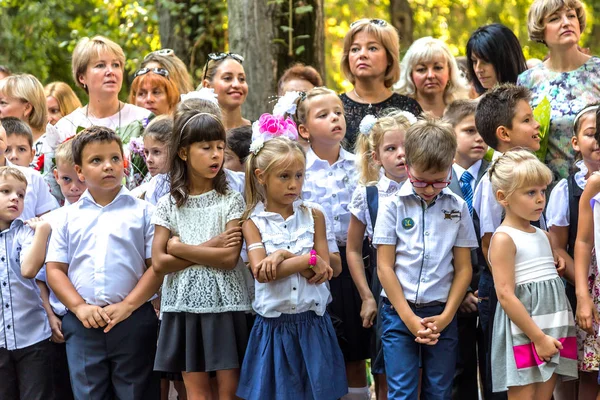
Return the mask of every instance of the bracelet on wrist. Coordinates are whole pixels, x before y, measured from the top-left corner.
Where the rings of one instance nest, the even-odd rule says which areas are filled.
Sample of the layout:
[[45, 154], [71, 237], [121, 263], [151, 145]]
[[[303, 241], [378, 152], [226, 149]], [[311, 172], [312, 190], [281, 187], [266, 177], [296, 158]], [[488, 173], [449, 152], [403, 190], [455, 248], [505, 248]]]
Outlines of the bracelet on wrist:
[[309, 268], [312, 269], [317, 263], [317, 253], [313, 248], [310, 252], [309, 263]]

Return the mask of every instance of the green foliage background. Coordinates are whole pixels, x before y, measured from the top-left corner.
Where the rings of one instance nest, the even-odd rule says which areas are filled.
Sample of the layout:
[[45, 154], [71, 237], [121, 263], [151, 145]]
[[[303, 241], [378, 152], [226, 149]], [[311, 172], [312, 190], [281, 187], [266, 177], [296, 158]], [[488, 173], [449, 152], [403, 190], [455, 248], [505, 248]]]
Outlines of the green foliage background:
[[[0, 0], [0, 63], [9, 66], [14, 72], [25, 72], [36, 75], [44, 84], [59, 79], [73, 85], [70, 69], [70, 54], [79, 38], [99, 34], [105, 35], [121, 45], [127, 57], [126, 71], [133, 74], [146, 53], [160, 48], [159, 21], [155, 0], [48, 0], [42, 1], [20, 0]], [[426, 36], [438, 37], [447, 42], [455, 55], [464, 55], [466, 43], [471, 33], [479, 26], [494, 22], [500, 22], [512, 28], [521, 41], [526, 57], [543, 58], [546, 52], [545, 46], [528, 42], [526, 16], [531, 0], [408, 0], [414, 13], [414, 39]], [[338, 61], [341, 57], [342, 40], [351, 22], [362, 17], [389, 19], [389, 0], [325, 0], [327, 83], [332, 89], [346, 91], [350, 86], [341, 73]], [[224, 0], [196, 0], [197, 5], [185, 9], [176, 1], [160, 0], [162, 4], [171, 5], [171, 12], [177, 11], [184, 22], [186, 12], [193, 16], [209, 3], [224, 13], [220, 27], [210, 26], [212, 21], [199, 21], [201, 26], [194, 28], [179, 25], [177, 29], [186, 29], [200, 41], [213, 47], [212, 51], [225, 50], [214, 47], [226, 41], [227, 29], [226, 6]], [[586, 3], [588, 23], [581, 45], [590, 48], [595, 55], [600, 44], [594, 42], [590, 34], [594, 26], [593, 13], [600, 10], [600, 0], [590, 0]], [[210, 36], [209, 32], [224, 35], [218, 40]], [[124, 85], [123, 96], [127, 93], [128, 85]], [[194, 71], [200, 67], [194, 64]]]

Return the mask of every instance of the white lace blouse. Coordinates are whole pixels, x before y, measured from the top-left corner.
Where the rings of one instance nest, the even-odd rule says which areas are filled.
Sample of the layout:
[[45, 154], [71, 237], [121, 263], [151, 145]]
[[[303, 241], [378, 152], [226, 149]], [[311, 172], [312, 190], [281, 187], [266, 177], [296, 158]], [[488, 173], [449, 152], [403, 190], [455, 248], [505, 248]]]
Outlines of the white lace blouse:
[[[162, 293], [161, 312], [216, 313], [234, 311], [247, 311], [251, 309], [251, 298], [252, 290], [249, 286], [249, 272], [241, 259], [233, 270], [225, 270], [203, 265], [194, 265], [177, 272], [167, 274], [163, 282]], [[213, 190], [200, 195], [190, 196], [184, 206], [177, 208], [172, 196], [163, 196], [158, 203], [151, 223], [162, 226], [170, 230], [172, 234], [180, 237], [181, 242], [192, 245], [198, 245], [223, 232], [229, 221], [240, 218], [244, 210], [244, 203], [240, 193], [230, 190], [226, 195], [222, 195]]]
[[[373, 227], [368, 207], [366, 185], [359, 184], [354, 191], [348, 208], [351, 214], [359, 220], [366, 228], [366, 232], [369, 238], [373, 238]], [[401, 186], [402, 184], [389, 179], [383, 174], [375, 186], [378, 188], [379, 204], [381, 204], [382, 200], [395, 194]]]
[[[256, 312], [265, 318], [275, 318], [283, 314], [292, 314], [313, 311], [321, 317], [325, 312], [327, 304], [330, 300], [330, 293], [327, 283], [317, 285], [311, 284], [299, 272], [282, 279], [267, 283], [255, 282], [255, 298], [252, 306]], [[322, 211], [324, 210], [318, 205], [299, 200], [294, 203], [294, 214], [284, 220], [280, 214], [266, 211], [263, 203], [259, 203], [255, 208], [250, 218], [258, 228], [267, 254], [268, 255], [280, 249], [285, 249], [297, 255], [308, 254], [314, 245], [314, 222], [312, 208]]]

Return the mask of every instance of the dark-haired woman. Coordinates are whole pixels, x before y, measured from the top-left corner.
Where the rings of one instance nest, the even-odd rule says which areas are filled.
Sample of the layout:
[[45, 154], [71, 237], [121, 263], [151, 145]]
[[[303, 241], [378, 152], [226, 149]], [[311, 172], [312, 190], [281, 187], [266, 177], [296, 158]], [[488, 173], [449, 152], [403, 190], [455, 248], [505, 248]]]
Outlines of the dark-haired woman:
[[468, 72], [476, 91], [480, 95], [498, 83], [516, 83], [519, 75], [527, 69], [526, 63], [519, 40], [511, 30], [502, 24], [495, 23], [478, 28], [471, 36], [467, 44], [467, 50]]

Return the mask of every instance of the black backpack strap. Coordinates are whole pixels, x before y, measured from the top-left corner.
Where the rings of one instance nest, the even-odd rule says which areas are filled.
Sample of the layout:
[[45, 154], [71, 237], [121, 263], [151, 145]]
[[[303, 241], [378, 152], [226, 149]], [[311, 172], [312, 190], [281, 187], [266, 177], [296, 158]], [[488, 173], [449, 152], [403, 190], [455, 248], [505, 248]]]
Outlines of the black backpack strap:
[[373, 231], [375, 226], [378, 210], [378, 190], [377, 186], [366, 186], [367, 201], [368, 209], [372, 223]]
[[575, 175], [573, 174], [567, 178], [569, 217], [569, 232], [567, 252], [573, 257], [575, 240], [577, 235], [577, 231], [579, 208], [579, 202], [583, 191], [575, 181]]

